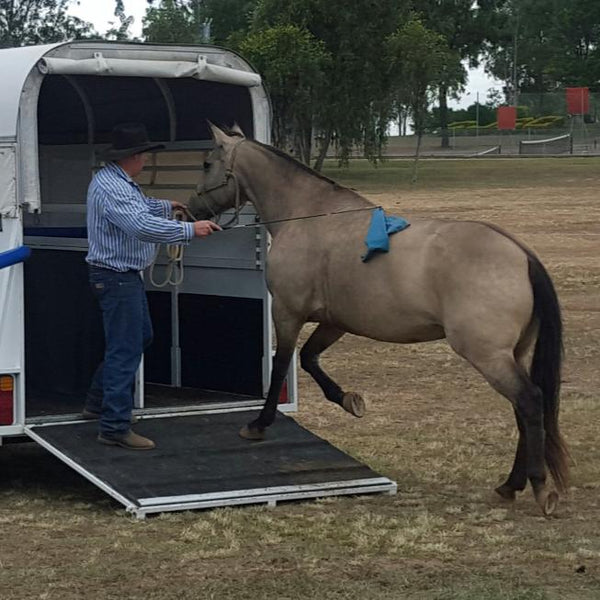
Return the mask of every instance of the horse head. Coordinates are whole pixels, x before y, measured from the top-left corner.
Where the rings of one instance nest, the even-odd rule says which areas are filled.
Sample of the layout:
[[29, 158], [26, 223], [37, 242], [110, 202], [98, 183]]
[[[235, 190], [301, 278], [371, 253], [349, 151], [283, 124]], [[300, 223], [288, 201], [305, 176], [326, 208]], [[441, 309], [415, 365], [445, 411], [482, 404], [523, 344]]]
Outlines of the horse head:
[[205, 159], [196, 189], [196, 194], [191, 197], [189, 203], [189, 208], [196, 219], [214, 218], [226, 210], [234, 206], [238, 212], [240, 207], [240, 194], [239, 185], [234, 170], [236, 148], [246, 139], [240, 128], [235, 124], [228, 134], [218, 127], [209, 122], [209, 125], [214, 143], [214, 147]]

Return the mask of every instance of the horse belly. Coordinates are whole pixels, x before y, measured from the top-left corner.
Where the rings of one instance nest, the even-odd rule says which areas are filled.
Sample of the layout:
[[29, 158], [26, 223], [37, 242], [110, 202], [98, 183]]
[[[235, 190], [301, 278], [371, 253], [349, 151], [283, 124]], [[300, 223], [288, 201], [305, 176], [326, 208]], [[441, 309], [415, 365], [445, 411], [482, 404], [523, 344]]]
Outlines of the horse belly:
[[432, 287], [427, 282], [420, 264], [420, 257], [414, 256], [409, 268], [408, 263], [401, 265], [397, 256], [383, 255], [374, 258], [372, 263], [362, 263], [353, 269], [346, 269], [343, 276], [332, 276], [329, 280], [327, 305], [330, 318], [338, 327], [351, 333], [379, 340], [400, 343], [410, 343], [433, 340], [443, 338], [445, 334], [438, 316], [438, 302]]
[[422, 313], [418, 314], [408, 311], [389, 310], [388, 306], [380, 307], [375, 303], [366, 303], [357, 309], [341, 306], [331, 305], [328, 318], [315, 319], [320, 321], [327, 320], [338, 328], [353, 334], [381, 341], [400, 343], [412, 343], [428, 341], [444, 338], [445, 334], [444, 329], [441, 325]]

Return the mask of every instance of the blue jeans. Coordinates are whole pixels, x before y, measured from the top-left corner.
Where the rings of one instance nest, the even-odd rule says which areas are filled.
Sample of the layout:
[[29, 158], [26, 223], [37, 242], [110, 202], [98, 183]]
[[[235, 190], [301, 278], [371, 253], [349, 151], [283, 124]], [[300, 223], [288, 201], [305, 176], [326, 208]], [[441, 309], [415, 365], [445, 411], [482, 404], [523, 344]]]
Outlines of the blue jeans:
[[86, 409], [100, 413], [100, 433], [104, 436], [109, 437], [126, 433], [130, 428], [135, 376], [145, 349], [152, 341], [153, 333], [144, 286], [139, 273], [135, 271], [122, 273], [90, 266], [89, 277], [91, 286], [94, 294], [98, 300], [102, 313], [105, 341], [104, 361], [98, 367], [93, 377], [86, 401]]

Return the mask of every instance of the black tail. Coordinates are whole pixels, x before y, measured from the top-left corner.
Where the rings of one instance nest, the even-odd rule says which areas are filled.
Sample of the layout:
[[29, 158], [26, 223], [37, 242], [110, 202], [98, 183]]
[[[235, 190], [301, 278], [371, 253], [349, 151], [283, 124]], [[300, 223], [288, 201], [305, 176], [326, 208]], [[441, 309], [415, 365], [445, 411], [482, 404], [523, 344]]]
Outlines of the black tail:
[[539, 329], [534, 351], [530, 374], [531, 381], [542, 390], [544, 404], [545, 456], [549, 470], [559, 491], [565, 491], [568, 485], [569, 468], [567, 447], [559, 431], [559, 397], [561, 381], [561, 368], [563, 356], [562, 325], [560, 306], [551, 278], [542, 264], [532, 253], [528, 252], [529, 278], [532, 286], [534, 302], [534, 318], [538, 321]]

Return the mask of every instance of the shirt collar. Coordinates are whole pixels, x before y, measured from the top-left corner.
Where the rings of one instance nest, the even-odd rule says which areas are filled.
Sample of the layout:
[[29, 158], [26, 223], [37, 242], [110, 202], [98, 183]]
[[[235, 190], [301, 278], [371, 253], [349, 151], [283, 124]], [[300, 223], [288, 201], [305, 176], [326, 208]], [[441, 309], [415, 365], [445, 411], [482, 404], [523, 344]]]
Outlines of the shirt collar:
[[138, 187], [139, 187], [137, 183], [130, 177], [118, 163], [112, 161], [106, 164], [106, 168], [112, 171], [116, 175], [124, 179], [128, 182]]

